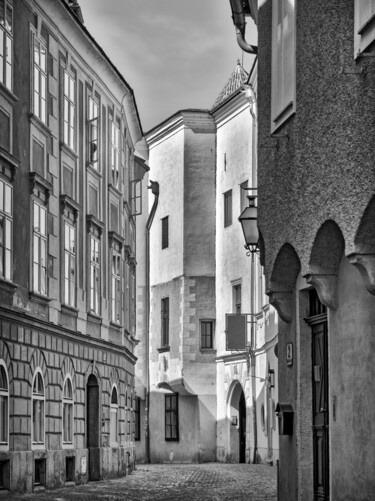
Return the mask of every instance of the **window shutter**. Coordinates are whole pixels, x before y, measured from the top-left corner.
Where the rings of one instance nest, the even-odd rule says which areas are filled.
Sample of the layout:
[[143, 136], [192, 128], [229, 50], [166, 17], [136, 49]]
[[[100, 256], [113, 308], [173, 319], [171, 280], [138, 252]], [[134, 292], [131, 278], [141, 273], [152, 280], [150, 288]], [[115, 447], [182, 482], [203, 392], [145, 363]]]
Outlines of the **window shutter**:
[[375, 41], [375, 0], [355, 0], [355, 20], [354, 27], [355, 31], [354, 36], [354, 42], [355, 57], [357, 57]]

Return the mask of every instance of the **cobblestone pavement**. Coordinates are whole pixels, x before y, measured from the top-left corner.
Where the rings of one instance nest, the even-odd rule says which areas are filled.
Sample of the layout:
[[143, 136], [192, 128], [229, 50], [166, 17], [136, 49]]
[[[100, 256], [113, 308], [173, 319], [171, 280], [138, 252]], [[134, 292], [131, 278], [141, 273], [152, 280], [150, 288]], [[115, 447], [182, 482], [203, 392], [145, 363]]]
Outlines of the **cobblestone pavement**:
[[211, 463], [207, 464], [178, 464], [138, 465], [136, 470], [132, 474], [122, 478], [107, 481], [91, 482], [85, 485], [64, 487], [51, 491], [41, 491], [27, 495], [13, 495], [8, 498], [15, 501], [33, 500], [38, 501], [48, 500], [61, 501], [91, 501], [95, 500], [106, 501], [143, 501], [147, 500], [184, 501], [276, 501], [276, 468], [265, 465], [232, 464]]

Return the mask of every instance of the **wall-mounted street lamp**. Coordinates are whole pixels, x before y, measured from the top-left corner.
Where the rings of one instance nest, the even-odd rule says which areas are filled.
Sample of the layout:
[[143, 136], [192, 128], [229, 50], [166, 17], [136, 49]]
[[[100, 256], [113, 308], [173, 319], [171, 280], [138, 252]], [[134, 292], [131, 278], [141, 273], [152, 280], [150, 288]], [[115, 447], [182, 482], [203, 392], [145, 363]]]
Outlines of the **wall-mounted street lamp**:
[[259, 239], [259, 233], [257, 223], [257, 208], [255, 204], [256, 196], [254, 195], [248, 195], [249, 205], [244, 210], [239, 217], [239, 220], [241, 224], [245, 240], [245, 248], [248, 252], [248, 255], [256, 253], [259, 249], [258, 245]]

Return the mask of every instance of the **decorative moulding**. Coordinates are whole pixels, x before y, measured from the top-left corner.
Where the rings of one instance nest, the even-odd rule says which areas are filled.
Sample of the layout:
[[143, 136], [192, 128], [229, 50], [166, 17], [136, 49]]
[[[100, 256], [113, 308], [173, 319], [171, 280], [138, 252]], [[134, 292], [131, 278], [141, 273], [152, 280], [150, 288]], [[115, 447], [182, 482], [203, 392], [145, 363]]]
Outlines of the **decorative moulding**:
[[353, 253], [348, 256], [350, 263], [354, 265], [359, 271], [365, 284], [366, 289], [372, 294], [375, 295], [375, 254], [367, 254]]
[[293, 312], [293, 307], [292, 300], [293, 296], [292, 291], [271, 291], [267, 293], [270, 299], [269, 300], [270, 304], [276, 309], [281, 319], [288, 323], [290, 323], [293, 317], [292, 310]]
[[335, 310], [337, 307], [337, 274], [308, 274], [304, 276], [307, 283], [313, 286], [316, 289], [320, 302], [329, 308]]

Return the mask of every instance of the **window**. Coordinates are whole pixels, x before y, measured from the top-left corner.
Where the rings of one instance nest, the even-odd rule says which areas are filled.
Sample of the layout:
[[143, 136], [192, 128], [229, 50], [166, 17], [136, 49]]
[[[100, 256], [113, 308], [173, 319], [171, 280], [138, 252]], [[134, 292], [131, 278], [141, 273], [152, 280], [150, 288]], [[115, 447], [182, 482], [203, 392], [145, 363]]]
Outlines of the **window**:
[[163, 298], [161, 301], [161, 337], [162, 347], [165, 347], [169, 345], [169, 298]]
[[34, 464], [34, 485], [37, 486], [41, 485], [45, 485], [46, 471], [46, 460], [44, 459], [35, 459]]
[[99, 316], [100, 312], [100, 244], [98, 239], [90, 235], [90, 310]]
[[273, 0], [272, 58], [272, 116], [271, 133], [288, 118], [295, 110], [295, 58], [296, 54], [295, 45], [295, 0]]
[[174, 394], [170, 395], [165, 395], [165, 441], [178, 441], [179, 439], [178, 409], [178, 394]]
[[7, 372], [4, 365], [0, 362], [0, 449], [8, 446], [8, 436], [9, 414], [9, 385], [8, 381]]
[[47, 85], [47, 63], [46, 65], [47, 53], [46, 46], [34, 36], [34, 73], [33, 75], [34, 79], [33, 108], [34, 113], [42, 122], [46, 123], [47, 121], [46, 107]]
[[32, 434], [32, 438], [33, 444], [44, 444], [44, 403], [45, 397], [44, 384], [42, 376], [40, 372], [37, 372], [34, 378], [33, 386], [32, 399], [32, 411], [33, 415], [32, 426], [33, 430]]
[[76, 104], [75, 87], [75, 81], [74, 77], [64, 70], [64, 124], [63, 128], [64, 134], [64, 141], [71, 149], [75, 150], [75, 108]]
[[201, 338], [201, 349], [212, 349], [213, 347], [213, 336], [214, 324], [213, 320], [202, 320], [200, 324]]
[[65, 381], [63, 392], [63, 444], [73, 444], [73, 392], [71, 380], [69, 377]]
[[167, 248], [169, 244], [169, 225], [168, 216], [162, 219], [162, 249]]
[[234, 313], [239, 314], [241, 313], [241, 284], [237, 284], [233, 286], [233, 307]]
[[0, 0], [0, 82], [4, 84], [8, 89], [12, 90], [12, 77], [13, 55], [13, 0]]
[[355, 0], [354, 43], [355, 57], [359, 56], [361, 52], [365, 51], [375, 40], [375, 0]]
[[12, 187], [0, 179], [0, 277], [8, 280], [12, 279], [12, 218], [13, 214], [12, 205]]
[[88, 154], [89, 162], [93, 165], [95, 169], [98, 169], [98, 165], [99, 153], [98, 149], [99, 143], [98, 131], [99, 115], [99, 106], [91, 96], [89, 99], [89, 106], [88, 113], [89, 111], [88, 122], [89, 150]]
[[34, 221], [33, 228], [33, 291], [45, 295], [47, 294], [47, 233], [46, 229], [47, 213], [47, 209], [34, 201], [33, 206]]
[[10, 118], [9, 114], [2, 109], [0, 107], [0, 146], [8, 151], [10, 151], [11, 146], [10, 137], [11, 137], [10, 130]]
[[111, 135], [110, 156], [110, 160], [112, 180], [112, 185], [118, 189], [119, 184], [120, 150], [120, 131], [118, 126], [112, 121], [111, 124]]
[[248, 186], [248, 181], [246, 181], [240, 184], [240, 213], [242, 213], [245, 208], [249, 206], [247, 195], [248, 197], [249, 190], [247, 190]]
[[224, 226], [226, 227], [232, 224], [232, 190], [227, 191], [229, 192], [224, 193]]
[[110, 413], [110, 445], [117, 445], [117, 424], [118, 404], [118, 400], [117, 391], [116, 387], [113, 387], [111, 396]]
[[120, 324], [121, 320], [120, 308], [121, 304], [121, 255], [117, 252], [113, 251], [112, 258], [112, 292], [111, 296], [112, 300], [112, 311], [111, 313], [113, 322]]
[[65, 221], [64, 226], [65, 235], [64, 244], [64, 300], [65, 304], [70, 306], [75, 307], [76, 281], [76, 232], [75, 227]]
[[140, 431], [140, 399], [137, 395], [134, 399], [134, 437], [135, 441], [139, 441], [141, 440]]

